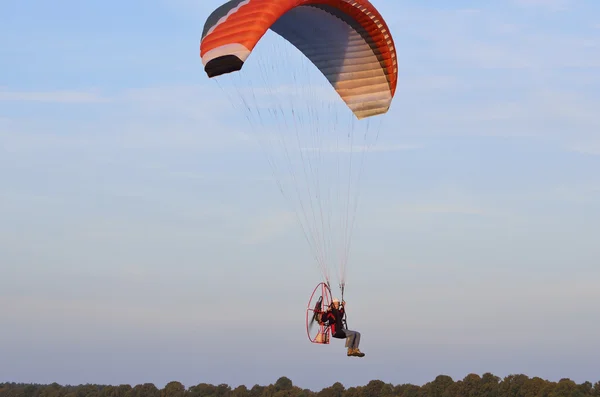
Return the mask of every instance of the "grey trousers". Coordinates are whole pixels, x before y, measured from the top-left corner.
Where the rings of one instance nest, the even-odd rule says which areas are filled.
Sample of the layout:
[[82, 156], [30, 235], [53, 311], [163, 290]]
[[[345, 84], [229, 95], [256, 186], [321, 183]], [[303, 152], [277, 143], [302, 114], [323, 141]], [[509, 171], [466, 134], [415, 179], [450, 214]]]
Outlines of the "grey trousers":
[[360, 334], [358, 331], [354, 331], [346, 329], [345, 328], [344, 332], [346, 335], [346, 342], [345, 346], [349, 349], [357, 349], [359, 348], [360, 340]]

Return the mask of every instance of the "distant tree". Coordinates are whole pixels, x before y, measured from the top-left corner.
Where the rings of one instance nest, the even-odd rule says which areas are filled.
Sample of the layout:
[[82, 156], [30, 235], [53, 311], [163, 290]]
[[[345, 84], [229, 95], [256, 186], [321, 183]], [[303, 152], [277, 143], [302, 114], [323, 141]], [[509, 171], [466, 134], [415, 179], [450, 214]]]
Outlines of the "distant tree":
[[292, 389], [283, 390], [275, 391], [273, 392], [272, 397], [296, 397], [298, 392], [296, 389], [292, 388]]
[[394, 394], [394, 385], [390, 383], [385, 383], [381, 389], [380, 394], [381, 397], [396, 397]]
[[249, 397], [249, 392], [248, 388], [244, 385], [240, 385], [231, 391], [231, 397]]
[[500, 382], [499, 387], [499, 396], [504, 397], [522, 397], [525, 395], [521, 391], [529, 380], [527, 376], [520, 374], [518, 375], [512, 374], [507, 376]]
[[463, 378], [461, 385], [461, 391], [465, 397], [484, 397], [481, 389], [482, 383], [482, 378], [477, 374], [471, 373]]
[[24, 391], [25, 385], [19, 384], [12, 382], [8, 383], [5, 383], [1, 389], [0, 390], [2, 390], [2, 394], [0, 396], [15, 397], [20, 397], [24, 396]]
[[396, 394], [397, 393], [398, 393], [400, 397], [419, 397], [420, 391], [420, 387], [412, 384], [404, 384], [394, 388]]
[[314, 393], [309, 389], [303, 389], [297, 388], [299, 389], [296, 394], [296, 397], [313, 397], [314, 395]]
[[116, 386], [110, 385], [85, 384], [76, 386], [68, 385], [61, 386], [56, 383], [45, 385], [8, 382], [0, 383], [0, 397], [189, 397], [254, 397], [600, 397], [600, 382], [593, 383], [588, 381], [578, 384], [566, 377], [555, 383], [538, 377], [530, 378], [522, 374], [512, 374], [502, 379], [490, 373], [485, 373], [481, 376], [469, 373], [464, 379], [455, 381], [447, 375], [439, 375], [432, 381], [425, 384], [421, 387], [410, 384], [393, 385], [378, 379], [372, 380], [365, 385], [345, 388], [339, 381], [317, 392], [294, 386], [289, 378], [281, 377], [273, 384], [265, 386], [255, 385], [249, 390], [246, 386], [241, 385], [233, 389], [227, 384], [214, 385], [203, 383], [190, 387], [187, 391], [179, 381], [169, 382], [161, 391], [151, 382], [132, 387], [126, 384]]
[[553, 391], [549, 395], [549, 397], [578, 397], [582, 396], [578, 393], [577, 384], [569, 378], [562, 378], [556, 385]]
[[344, 397], [359, 397], [361, 393], [361, 387], [349, 387], [351, 388], [347, 388], [344, 393]]
[[554, 386], [548, 387], [550, 383], [538, 377], [534, 377], [526, 380], [520, 390], [521, 397], [549, 397], [549, 395]]
[[231, 388], [228, 384], [222, 383], [216, 387], [215, 392], [215, 397], [230, 397], [231, 392]]
[[261, 397], [275, 397], [275, 395], [277, 392], [277, 390], [275, 384], [269, 384], [271, 385], [267, 385], [263, 390]]
[[[131, 397], [161, 397], [161, 391], [152, 383], [145, 383], [143, 384], [139, 384], [133, 387], [130, 393]], [[112, 397], [117, 397], [116, 395]]]
[[26, 397], [33, 397], [37, 396], [39, 388], [38, 385], [30, 384], [28, 385], [26, 385], [23, 389], [23, 395]]
[[256, 384], [250, 389], [249, 393], [249, 397], [260, 397], [262, 396], [265, 389], [265, 386], [261, 386], [261, 385]]
[[62, 388], [58, 383], [54, 382], [53, 383], [41, 388], [39, 395], [41, 397], [59, 397], [61, 394], [61, 390]]
[[446, 390], [454, 384], [453, 380], [450, 376], [444, 375], [438, 375], [433, 381], [426, 384], [421, 388], [425, 390], [423, 390], [428, 397], [443, 397]]
[[340, 382], [335, 382], [333, 385], [325, 388], [316, 393], [316, 397], [343, 397], [344, 396], [345, 388]]
[[186, 393], [186, 389], [185, 388], [180, 382], [176, 381], [172, 381], [168, 383], [167, 383], [164, 388], [160, 391], [160, 396], [163, 397], [184, 397]]
[[591, 382], [587, 381], [586, 381], [581, 384], [577, 386], [577, 390], [580, 396], [592, 396], [593, 394], [593, 386]]
[[[121, 397], [120, 391], [119, 387], [109, 385], [105, 386], [99, 386], [98, 389], [98, 396], [101, 397]], [[125, 395], [122, 396], [125, 397]], [[128, 396], [131, 397], [131, 395]]]
[[599, 381], [595, 383], [594, 384], [593, 390], [592, 392], [594, 397], [600, 397], [600, 381]]
[[283, 376], [279, 378], [278, 378], [274, 385], [276, 390], [277, 391], [286, 390], [290, 390], [293, 388], [293, 384], [291, 380], [287, 377]]
[[77, 397], [99, 397], [100, 392], [100, 388], [98, 385], [88, 384], [84, 384], [86, 385], [81, 385], [76, 388], [77, 389], [73, 391]]
[[499, 385], [501, 381], [501, 378], [492, 374], [488, 372], [483, 374], [481, 378], [480, 387], [480, 391], [482, 396], [489, 397], [497, 397], [499, 394]]
[[122, 384], [118, 386], [118, 392], [120, 397], [131, 397], [131, 393], [133, 388], [128, 384]]
[[386, 385], [386, 383], [380, 380], [371, 380], [368, 384], [363, 387], [362, 390], [361, 397], [379, 397], [382, 393], [383, 390]]
[[198, 397], [216, 397], [216, 390], [217, 388], [213, 385], [205, 383], [200, 383], [199, 385], [193, 386], [189, 388], [188, 392], [191, 396]]
[[442, 395], [442, 397], [463, 397], [460, 393], [462, 389], [462, 384], [463, 384], [462, 380], [457, 380], [459, 381], [454, 382], [447, 387], [444, 391]]
[[[115, 386], [109, 385], [104, 387], [103, 387], [100, 393], [100, 397], [119, 397], [118, 394], [118, 390]], [[135, 388], [134, 387], [132, 391], [132, 396], [138, 397], [133, 392], [134, 390], [135, 392]]]

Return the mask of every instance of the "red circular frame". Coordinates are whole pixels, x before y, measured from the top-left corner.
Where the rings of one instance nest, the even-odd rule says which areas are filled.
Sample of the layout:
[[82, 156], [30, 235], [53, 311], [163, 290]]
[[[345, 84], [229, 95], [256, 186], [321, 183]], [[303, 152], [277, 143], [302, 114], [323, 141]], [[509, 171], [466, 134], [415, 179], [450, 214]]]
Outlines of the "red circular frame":
[[[318, 327], [314, 336], [311, 333], [311, 321], [316, 315], [319, 316], [329, 307], [332, 301], [332, 295], [329, 286], [325, 283], [321, 282], [315, 287], [309, 300], [306, 312], [306, 328], [308, 337], [311, 342], [317, 344], [329, 344], [331, 333], [330, 326], [322, 323], [321, 324], [320, 317], [315, 322]], [[320, 308], [316, 307], [320, 300], [321, 301]]]

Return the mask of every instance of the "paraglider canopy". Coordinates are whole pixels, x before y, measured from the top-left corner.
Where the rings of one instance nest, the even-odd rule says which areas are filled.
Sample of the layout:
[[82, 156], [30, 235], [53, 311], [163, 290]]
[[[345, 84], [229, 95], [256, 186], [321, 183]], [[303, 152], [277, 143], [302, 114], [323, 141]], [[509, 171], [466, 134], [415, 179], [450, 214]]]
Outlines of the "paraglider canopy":
[[[368, 0], [230, 0], [214, 10], [205, 22], [200, 45], [200, 54], [206, 75], [217, 82], [237, 109], [226, 116], [233, 118], [243, 114], [267, 156], [279, 189], [292, 206], [316, 261], [322, 270], [324, 284], [329, 288], [329, 264], [336, 263], [343, 298], [345, 282], [345, 272], [357, 205], [365, 152], [370, 148], [368, 137], [377, 136], [370, 121], [372, 117], [387, 113], [396, 91], [397, 79], [397, 63], [395, 45], [384, 18]], [[268, 31], [274, 33], [285, 45], [263, 52], [259, 49]], [[331, 90], [334, 102], [324, 89]], [[247, 67], [255, 68], [254, 73], [249, 73]], [[302, 57], [295, 58], [292, 49]]]
[[397, 81], [397, 61], [393, 40], [381, 15], [368, 0], [231, 0], [218, 8], [208, 17], [203, 30], [200, 52], [207, 76], [212, 77], [240, 70], [256, 45], [268, 29], [273, 30], [300, 50], [326, 77], [346, 104], [359, 119], [387, 112], [395, 93]]

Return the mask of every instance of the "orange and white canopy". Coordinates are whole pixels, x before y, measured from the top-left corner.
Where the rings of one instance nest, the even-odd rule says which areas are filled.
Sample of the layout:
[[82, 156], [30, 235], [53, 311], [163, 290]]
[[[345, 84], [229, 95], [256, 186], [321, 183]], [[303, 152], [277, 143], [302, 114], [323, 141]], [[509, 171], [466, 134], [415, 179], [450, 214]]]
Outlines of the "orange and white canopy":
[[383, 17], [368, 0], [231, 0], [217, 8], [207, 19], [203, 30], [199, 53], [209, 78], [240, 70], [256, 45], [269, 28], [297, 48], [321, 71], [354, 114], [360, 119], [384, 113], [389, 109], [397, 85], [397, 62], [394, 42]]

